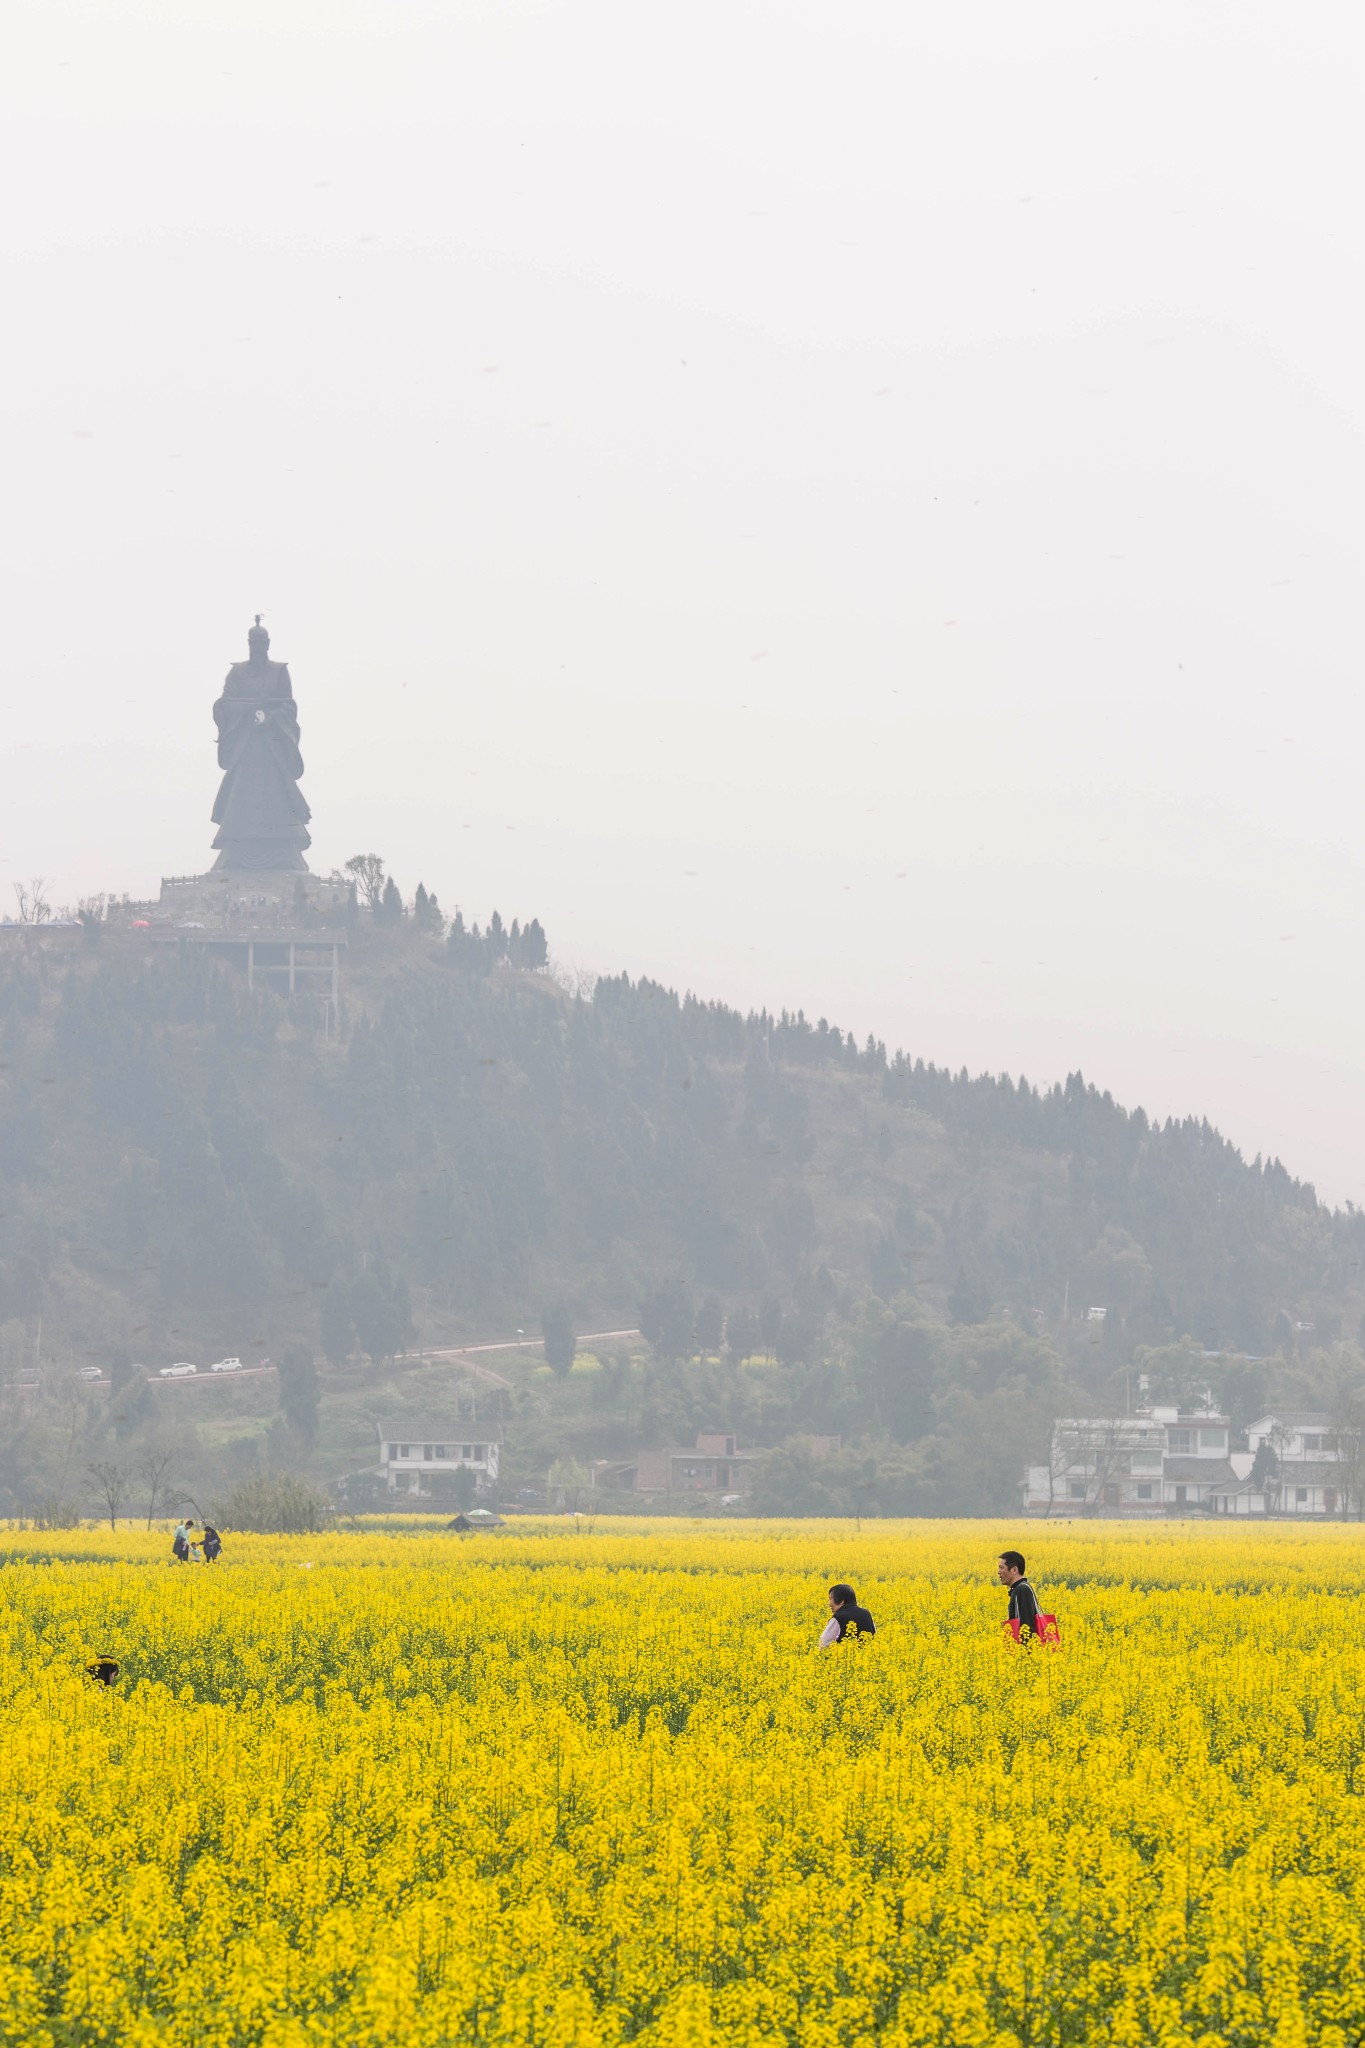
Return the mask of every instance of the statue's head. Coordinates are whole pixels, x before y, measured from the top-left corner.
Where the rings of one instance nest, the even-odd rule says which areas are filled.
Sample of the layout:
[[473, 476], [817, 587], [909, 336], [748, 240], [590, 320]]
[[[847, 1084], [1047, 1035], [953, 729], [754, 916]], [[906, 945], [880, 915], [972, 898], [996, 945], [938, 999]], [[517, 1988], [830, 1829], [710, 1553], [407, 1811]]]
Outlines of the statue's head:
[[269, 633], [261, 624], [261, 617], [257, 613], [254, 625], [248, 630], [248, 639], [249, 655], [252, 660], [262, 660], [266, 658], [269, 645]]

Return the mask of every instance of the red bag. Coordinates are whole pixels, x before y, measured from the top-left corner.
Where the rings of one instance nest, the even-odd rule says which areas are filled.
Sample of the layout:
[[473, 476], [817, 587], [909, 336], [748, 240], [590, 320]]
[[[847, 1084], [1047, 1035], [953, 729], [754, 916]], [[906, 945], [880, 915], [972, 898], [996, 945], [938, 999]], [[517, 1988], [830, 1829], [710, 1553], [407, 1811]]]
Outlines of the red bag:
[[[1060, 1642], [1059, 1626], [1055, 1615], [1038, 1611], [1036, 1632], [1031, 1632], [1031, 1639], [1048, 1646], [1057, 1646]], [[1024, 1638], [1024, 1625], [1017, 1619], [1007, 1619], [1003, 1625], [1017, 1644]]]

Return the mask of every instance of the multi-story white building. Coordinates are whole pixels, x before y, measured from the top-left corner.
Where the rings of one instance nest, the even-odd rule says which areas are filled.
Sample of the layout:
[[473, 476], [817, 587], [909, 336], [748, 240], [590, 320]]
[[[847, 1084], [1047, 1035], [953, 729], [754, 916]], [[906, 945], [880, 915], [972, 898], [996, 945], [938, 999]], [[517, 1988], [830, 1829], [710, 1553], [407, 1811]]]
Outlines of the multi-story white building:
[[1181, 1413], [1176, 1408], [1154, 1406], [1128, 1418], [1059, 1418], [1054, 1425], [1048, 1464], [1028, 1468], [1022, 1489], [1025, 1512], [1042, 1515], [1093, 1514], [1134, 1517], [1198, 1511], [1230, 1515], [1290, 1513], [1330, 1516], [1359, 1505], [1360, 1480], [1351, 1470], [1365, 1458], [1333, 1432], [1330, 1416], [1319, 1412], [1285, 1411], [1260, 1417], [1247, 1431], [1247, 1450], [1231, 1450], [1229, 1417], [1212, 1411]]
[[1354, 1447], [1333, 1431], [1331, 1417], [1323, 1411], [1285, 1411], [1262, 1416], [1247, 1427], [1248, 1444], [1253, 1455], [1265, 1444], [1273, 1455], [1273, 1469], [1265, 1472], [1263, 1482], [1269, 1506], [1277, 1513], [1338, 1515], [1345, 1501], [1348, 1508], [1358, 1504], [1359, 1481], [1350, 1469]]
[[[1027, 1468], [1023, 1505], [1029, 1513], [1094, 1513], [1140, 1517], [1178, 1509], [1215, 1506], [1233, 1497], [1243, 1482], [1230, 1449], [1230, 1418], [1214, 1411], [1181, 1414], [1175, 1407], [1152, 1407], [1130, 1417], [1060, 1417], [1054, 1425], [1048, 1464]], [[1244, 1458], [1250, 1473], [1252, 1458]]]
[[455, 1421], [405, 1418], [399, 1422], [375, 1423], [379, 1439], [379, 1472], [391, 1493], [431, 1494], [448, 1489], [435, 1483], [439, 1477], [449, 1478], [462, 1471], [473, 1472], [477, 1492], [490, 1492], [498, 1478], [499, 1448], [496, 1433], [485, 1424], [481, 1440], [455, 1440], [463, 1425]]

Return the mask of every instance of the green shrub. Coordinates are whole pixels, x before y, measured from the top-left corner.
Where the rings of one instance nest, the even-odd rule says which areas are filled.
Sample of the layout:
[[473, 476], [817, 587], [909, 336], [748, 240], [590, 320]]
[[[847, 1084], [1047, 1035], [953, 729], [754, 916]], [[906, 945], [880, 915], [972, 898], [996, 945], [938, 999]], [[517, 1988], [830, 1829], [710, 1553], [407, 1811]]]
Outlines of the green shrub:
[[308, 1480], [289, 1473], [257, 1473], [241, 1481], [225, 1502], [215, 1507], [211, 1518], [219, 1528], [271, 1533], [314, 1533], [331, 1526], [335, 1516], [328, 1498]]

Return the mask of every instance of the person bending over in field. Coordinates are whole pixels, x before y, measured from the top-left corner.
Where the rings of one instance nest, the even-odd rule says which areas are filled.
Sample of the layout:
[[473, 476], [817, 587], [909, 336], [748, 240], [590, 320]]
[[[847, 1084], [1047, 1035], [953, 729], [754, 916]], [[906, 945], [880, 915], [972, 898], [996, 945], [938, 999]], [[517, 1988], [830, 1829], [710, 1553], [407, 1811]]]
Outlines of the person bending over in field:
[[105, 1687], [112, 1687], [118, 1679], [120, 1667], [116, 1660], [106, 1657], [102, 1657], [86, 1666], [87, 1675], [97, 1683]]
[[222, 1547], [221, 1538], [218, 1531], [212, 1525], [206, 1524], [204, 1529], [203, 1548], [203, 1554], [205, 1562], [213, 1562], [219, 1557]]
[[1039, 1610], [1035, 1594], [1025, 1575], [1025, 1558], [1018, 1550], [1008, 1550], [1000, 1555], [997, 1565], [997, 1579], [1010, 1590], [1006, 1626], [1017, 1621], [1019, 1638], [1035, 1637], [1039, 1634], [1038, 1617]]
[[850, 1585], [841, 1582], [829, 1588], [828, 1599], [831, 1618], [821, 1634], [819, 1645], [822, 1649], [840, 1642], [847, 1637], [859, 1638], [876, 1635], [875, 1623], [869, 1611], [858, 1604], [856, 1593]]

